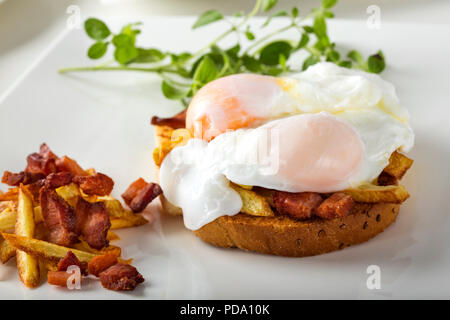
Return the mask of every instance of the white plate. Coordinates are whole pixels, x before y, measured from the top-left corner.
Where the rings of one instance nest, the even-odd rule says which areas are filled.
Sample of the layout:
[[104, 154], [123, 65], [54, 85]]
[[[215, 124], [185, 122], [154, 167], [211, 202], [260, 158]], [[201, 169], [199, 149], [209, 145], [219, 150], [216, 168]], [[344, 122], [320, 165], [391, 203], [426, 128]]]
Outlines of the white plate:
[[[105, 290], [95, 281], [85, 282], [81, 291], [70, 291], [43, 284], [35, 290], [27, 289], [19, 282], [13, 261], [0, 268], [0, 298], [78, 299], [175, 298], [371, 298], [450, 298], [450, 252], [447, 248], [450, 241], [449, 198], [450, 120], [450, 73], [448, 59], [450, 55], [450, 28], [445, 26], [385, 24], [377, 31], [367, 29], [364, 22], [334, 21], [331, 25], [331, 36], [345, 48], [358, 48], [366, 54], [382, 48], [387, 58], [388, 66], [382, 76], [396, 85], [401, 100], [410, 110], [413, 127], [417, 136], [416, 146], [411, 155], [416, 162], [404, 181], [412, 197], [403, 205], [397, 222], [373, 240], [341, 251], [310, 258], [286, 258], [215, 248], [202, 242], [184, 228], [179, 218], [159, 218], [159, 207], [153, 204], [148, 213], [154, 223], [134, 229], [118, 231], [125, 257], [132, 257], [136, 266], [148, 281], [132, 293], [117, 293]], [[55, 71], [61, 67], [91, 64], [85, 56], [85, 50], [91, 43], [79, 29], [63, 34], [34, 66], [0, 101], [0, 168], [15, 171], [23, 170], [26, 157], [44, 141], [59, 155], [67, 154], [78, 160], [83, 167], [92, 167], [113, 177], [116, 182], [114, 195], [119, 196], [129, 183], [140, 176], [152, 180], [153, 166], [151, 152], [154, 145], [153, 130], [148, 122], [152, 115], [170, 116], [181, 109], [176, 102], [167, 101], [160, 92], [159, 80], [150, 74], [118, 72], [60, 75]], [[191, 18], [152, 18], [145, 20], [141, 43], [177, 51], [194, 50], [216, 35], [223, 26], [217, 24], [194, 33], [190, 31]], [[366, 285], [368, 265], [378, 265], [381, 269], [381, 290], [369, 290]]]

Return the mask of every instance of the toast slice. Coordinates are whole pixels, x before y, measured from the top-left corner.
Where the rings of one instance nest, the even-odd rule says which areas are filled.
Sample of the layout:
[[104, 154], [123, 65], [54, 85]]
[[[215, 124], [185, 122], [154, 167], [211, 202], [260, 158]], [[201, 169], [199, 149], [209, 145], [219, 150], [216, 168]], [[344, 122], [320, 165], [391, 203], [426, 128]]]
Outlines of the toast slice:
[[[388, 203], [384, 202], [370, 203], [357, 202], [348, 216], [326, 220], [318, 218], [302, 221], [286, 216], [277, 215], [272, 217], [262, 216], [254, 216], [242, 213], [232, 216], [223, 216], [195, 231], [194, 234], [204, 241], [214, 246], [226, 248], [238, 248], [243, 250], [290, 257], [301, 257], [317, 255], [342, 249], [346, 247], [367, 241], [383, 231], [396, 220], [400, 207], [400, 203]], [[158, 146], [170, 141], [170, 133], [173, 129], [163, 126], [155, 126], [156, 141]], [[163, 211], [172, 215], [182, 215], [182, 209], [168, 202], [164, 195], [160, 195]]]

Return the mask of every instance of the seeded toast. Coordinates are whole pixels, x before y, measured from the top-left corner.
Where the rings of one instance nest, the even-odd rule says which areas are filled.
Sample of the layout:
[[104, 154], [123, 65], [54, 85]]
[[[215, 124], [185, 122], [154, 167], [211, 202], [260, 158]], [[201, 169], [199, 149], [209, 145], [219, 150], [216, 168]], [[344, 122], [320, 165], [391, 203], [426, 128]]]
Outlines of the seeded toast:
[[[194, 234], [204, 241], [217, 247], [230, 248], [239, 248], [244, 250], [276, 255], [294, 257], [301, 257], [317, 255], [342, 249], [349, 246], [367, 241], [383, 231], [396, 220], [400, 207], [400, 203], [367, 203], [357, 202], [348, 216], [326, 220], [317, 218], [302, 221], [286, 216], [277, 215], [272, 217], [254, 216], [242, 213], [232, 216], [223, 216], [195, 231]], [[155, 126], [156, 141], [158, 145], [170, 138], [171, 127]], [[173, 215], [182, 215], [182, 210], [169, 202], [162, 194], [160, 197], [162, 206], [164, 212]]]

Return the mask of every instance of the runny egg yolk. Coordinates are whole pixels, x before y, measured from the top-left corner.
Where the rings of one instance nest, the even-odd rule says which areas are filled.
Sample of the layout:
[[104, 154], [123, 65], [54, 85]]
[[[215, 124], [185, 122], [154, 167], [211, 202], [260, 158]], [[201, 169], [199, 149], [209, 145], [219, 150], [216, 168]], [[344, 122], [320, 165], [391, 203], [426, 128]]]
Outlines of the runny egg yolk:
[[274, 77], [248, 74], [240, 74], [221, 78], [207, 84], [197, 92], [190, 104], [187, 113], [186, 125], [193, 133], [195, 138], [199, 138], [209, 141], [221, 134], [227, 131], [242, 128], [254, 127], [260, 124], [271, 116], [268, 106], [273, 106], [271, 102], [282, 90]]

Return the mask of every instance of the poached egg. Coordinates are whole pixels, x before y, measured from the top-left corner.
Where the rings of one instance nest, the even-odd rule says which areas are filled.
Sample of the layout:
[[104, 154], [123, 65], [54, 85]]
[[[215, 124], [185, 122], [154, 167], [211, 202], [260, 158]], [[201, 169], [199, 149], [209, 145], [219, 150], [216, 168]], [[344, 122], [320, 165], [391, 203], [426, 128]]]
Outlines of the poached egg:
[[399, 102], [393, 86], [376, 75], [339, 67], [330, 63], [323, 62], [310, 67], [307, 71], [284, 78], [245, 74], [234, 75], [218, 79], [204, 86], [194, 97], [187, 111], [186, 127], [195, 135], [186, 145], [174, 148], [162, 162], [160, 170], [160, 182], [166, 197], [170, 202], [182, 208], [186, 227], [195, 230], [223, 215], [238, 214], [243, 204], [239, 195], [230, 186], [230, 182], [290, 192], [314, 192], [325, 193], [339, 191], [369, 183], [377, 177], [387, 165], [391, 154], [398, 149], [404, 152], [410, 151], [414, 143], [414, 135], [408, 123], [408, 112]]

